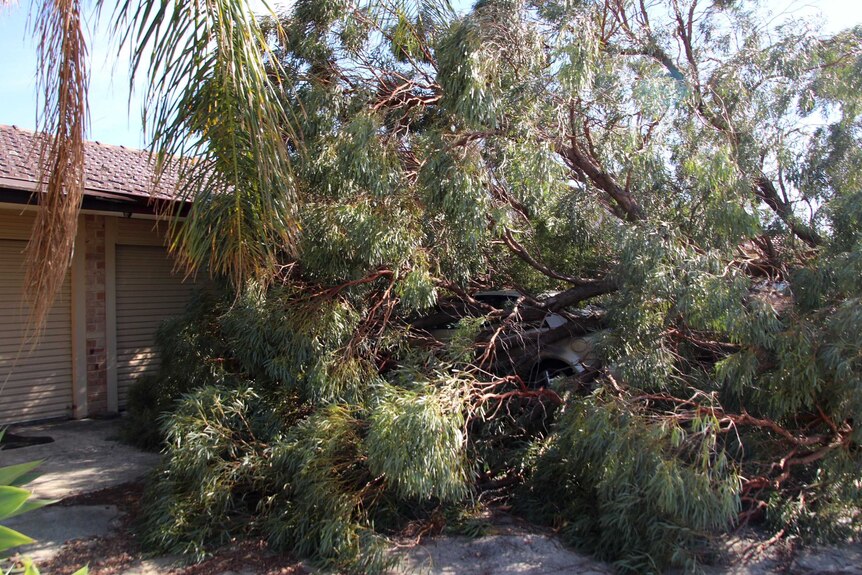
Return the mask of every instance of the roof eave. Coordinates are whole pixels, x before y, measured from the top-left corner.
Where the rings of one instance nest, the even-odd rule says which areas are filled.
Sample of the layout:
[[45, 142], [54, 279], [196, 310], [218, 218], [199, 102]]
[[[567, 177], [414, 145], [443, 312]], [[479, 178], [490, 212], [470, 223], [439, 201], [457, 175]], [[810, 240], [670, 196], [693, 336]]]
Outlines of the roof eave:
[[[172, 216], [186, 217], [191, 206], [191, 202], [157, 197], [147, 197], [135, 195], [86, 189], [81, 208], [87, 210], [113, 212], [125, 214], [142, 214], [157, 215], [169, 212]], [[7, 178], [0, 178], [0, 200], [4, 203], [24, 205], [37, 205], [35, 183]]]

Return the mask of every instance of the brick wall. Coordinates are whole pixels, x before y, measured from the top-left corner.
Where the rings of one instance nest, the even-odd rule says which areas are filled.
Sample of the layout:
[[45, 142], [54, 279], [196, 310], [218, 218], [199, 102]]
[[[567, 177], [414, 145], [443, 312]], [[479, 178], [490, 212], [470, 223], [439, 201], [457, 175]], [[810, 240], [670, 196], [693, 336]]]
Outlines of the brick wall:
[[106, 371], [107, 355], [106, 346], [107, 342], [106, 327], [106, 283], [105, 220], [104, 216], [85, 215], [85, 224], [86, 318], [86, 354], [88, 410], [90, 416], [104, 413], [108, 411], [107, 394], [107, 375]]

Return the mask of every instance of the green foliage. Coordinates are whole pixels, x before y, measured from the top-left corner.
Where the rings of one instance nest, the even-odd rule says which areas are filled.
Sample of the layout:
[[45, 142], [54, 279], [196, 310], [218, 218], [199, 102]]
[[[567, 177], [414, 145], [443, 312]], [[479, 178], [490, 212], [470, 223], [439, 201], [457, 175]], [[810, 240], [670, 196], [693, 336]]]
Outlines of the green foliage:
[[165, 462], [154, 473], [144, 520], [144, 543], [158, 550], [192, 554], [202, 558], [207, 546], [227, 543], [235, 531], [244, 529], [244, 525], [252, 519], [258, 495], [255, 488], [260, 470], [264, 467], [263, 450], [277, 428], [277, 423], [267, 409], [253, 409], [262, 401], [250, 388], [227, 391], [212, 387], [204, 387], [185, 397], [176, 410], [164, 420], [167, 445]]
[[[170, 246], [191, 273], [204, 268], [229, 277], [237, 287], [252, 277], [260, 283], [271, 280], [270, 270], [282, 255], [296, 251], [298, 224], [292, 216], [296, 197], [287, 142], [294, 119], [284, 106], [278, 88], [284, 75], [254, 12], [270, 6], [244, 0], [216, 0], [202, 4], [176, 4], [168, 0], [125, 0], [110, 5], [112, 40], [118, 40], [117, 52], [130, 53], [130, 87], [137, 79], [145, 92], [142, 114], [154, 169], [153, 188], [175, 194], [158, 205], [169, 215]], [[47, 1], [33, 4], [34, 28], [42, 63], [39, 68], [41, 98], [38, 116], [46, 136], [40, 146], [46, 192], [52, 207], [40, 212], [28, 265], [28, 282], [34, 286], [33, 324], [41, 327], [64, 278], [63, 274], [70, 261], [84, 187], [84, 146], [88, 125], [88, 51], [84, 39], [84, 21], [98, 16], [106, 2], [57, 4]], [[326, 26], [345, 9], [345, 2], [300, 2], [296, 10]], [[186, 211], [193, 198], [196, 207]]]
[[465, 450], [463, 403], [456, 390], [438, 390], [433, 387], [416, 392], [387, 386], [378, 393], [369, 421], [367, 441], [369, 470], [374, 474], [388, 476], [398, 496], [405, 499], [435, 497], [442, 500], [458, 501], [468, 495], [468, 467]]
[[172, 246], [192, 270], [205, 268], [229, 278], [238, 286], [250, 278], [268, 282], [270, 269], [282, 254], [291, 252], [296, 247], [297, 227], [293, 214], [296, 192], [284, 135], [291, 133], [292, 118], [276, 92], [281, 72], [269, 55], [266, 40], [248, 4], [241, 0], [223, 0], [204, 5], [140, 2], [129, 0], [120, 3], [115, 11], [120, 38], [132, 46], [132, 72], [146, 72], [145, 114], [159, 175], [169, 169], [178, 172], [177, 196], [185, 201], [194, 198], [195, 207], [181, 225], [171, 224]]
[[[34, 470], [42, 461], [35, 461], [8, 466], [0, 467], [0, 520], [4, 520], [45, 506], [53, 502], [45, 500], [31, 500], [31, 493], [21, 486], [35, 478]], [[8, 527], [0, 525], [0, 554], [12, 548], [33, 543], [33, 539]], [[0, 439], [4, 434], [6, 430], [0, 430]]]
[[451, 32], [441, 40], [438, 47], [440, 72], [439, 79], [445, 95], [443, 105], [457, 117], [462, 118], [468, 126], [477, 128], [488, 127], [493, 128], [497, 126], [496, 108], [498, 104], [493, 89], [493, 83], [496, 79], [494, 72], [495, 61], [483, 57], [479, 52], [481, 46], [480, 31], [478, 24], [470, 20], [465, 20], [454, 25]]
[[223, 340], [218, 337], [218, 317], [228, 309], [229, 302], [219, 298], [214, 290], [201, 290], [194, 294], [183, 315], [165, 321], [156, 334], [156, 344], [160, 360], [159, 373], [139, 378], [130, 389], [127, 400], [128, 416], [123, 420], [122, 435], [125, 441], [144, 449], [156, 450], [162, 446], [163, 437], [159, 420], [162, 414], [173, 409], [174, 404], [183, 394], [204, 386], [223, 383], [228, 374], [224, 362], [229, 357]]
[[535, 447], [526, 497], [518, 502], [527, 514], [556, 526], [565, 541], [614, 562], [621, 571], [634, 573], [661, 572], [663, 564], [693, 568], [701, 558], [704, 537], [732, 525], [739, 507], [738, 491], [741, 483], [718, 442], [718, 423], [705, 418], [692, 424], [690, 434], [679, 427], [667, 428], [652, 422], [641, 414], [630, 412], [626, 404], [596, 396], [580, 404], [571, 406], [559, 417], [547, 439]]
[[[143, 543], [154, 550], [201, 555], [241, 534], [260, 533], [276, 547], [314, 558], [319, 564], [355, 572], [378, 572], [390, 563], [385, 541], [373, 528], [406, 517], [402, 504], [443, 500], [458, 502], [469, 493], [469, 471], [465, 449], [463, 404], [455, 381], [413, 383], [409, 377], [398, 377], [398, 386], [386, 383], [357, 358], [333, 359], [355, 330], [349, 305], [328, 300], [312, 302], [288, 289], [248, 289], [235, 299], [202, 293], [190, 304], [185, 315], [163, 324], [157, 339], [162, 360], [160, 373], [139, 383], [130, 397], [129, 435], [164, 443], [165, 458], [149, 489]], [[298, 305], [280, 324], [273, 321], [292, 302]]]
[[[0, 482], [0, 520], [9, 518], [34, 508], [32, 505], [24, 508], [30, 496], [30, 492], [4, 482]], [[0, 553], [9, 549], [34, 542], [33, 539], [10, 528], [0, 525]], [[9, 474], [11, 470], [7, 467], [0, 470]]]
[[364, 425], [355, 411], [339, 406], [330, 406], [317, 413], [296, 427], [285, 441], [272, 447], [273, 466], [286, 478], [283, 485], [291, 487], [266, 503], [273, 511], [273, 517], [266, 526], [270, 541], [277, 546], [286, 546], [297, 554], [316, 558], [323, 567], [341, 569], [357, 573], [379, 573], [391, 564], [391, 558], [387, 556], [385, 540], [373, 530], [372, 523], [375, 501], [379, 494], [374, 488], [373, 478], [364, 462], [366, 456], [362, 438]]
[[[295, 399], [289, 409], [274, 406], [251, 388], [221, 389], [210, 385], [183, 397], [175, 411], [163, 420], [167, 441], [164, 464], [155, 472], [145, 513], [144, 544], [156, 550], [203, 556], [207, 550], [240, 535], [255, 533], [266, 536], [272, 545], [315, 560], [320, 566], [360, 573], [379, 573], [391, 563], [384, 538], [375, 531], [381, 521], [397, 521], [401, 503], [442, 499], [457, 502], [467, 494], [467, 468], [461, 418], [450, 414], [461, 406], [446, 392], [420, 394], [390, 387], [365, 410], [336, 405], [320, 408], [308, 417], [308, 406]], [[405, 444], [402, 439], [411, 435], [416, 443]]]

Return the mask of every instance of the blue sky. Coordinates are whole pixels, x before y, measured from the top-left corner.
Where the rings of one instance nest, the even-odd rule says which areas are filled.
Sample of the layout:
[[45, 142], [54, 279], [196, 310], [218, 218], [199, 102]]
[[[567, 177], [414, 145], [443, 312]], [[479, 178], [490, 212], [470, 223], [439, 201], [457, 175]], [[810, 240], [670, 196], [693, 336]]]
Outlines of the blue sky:
[[[91, 58], [90, 105], [91, 127], [88, 139], [139, 148], [143, 146], [139, 99], [134, 99], [131, 111], [129, 107], [128, 56], [118, 58], [116, 48], [107, 41], [110, 10], [106, 9], [98, 30], [88, 41]], [[36, 126], [37, 101], [36, 80], [37, 61], [36, 56], [37, 46], [29, 34], [28, 15], [30, 8], [30, 0], [20, 0], [17, 5], [0, 7], [0, 56], [3, 60], [0, 70], [0, 124], [12, 125], [31, 130]]]
[[[130, 101], [128, 79], [128, 55], [117, 55], [116, 50], [107, 40], [109, 10], [106, 5], [105, 14], [90, 42], [91, 67], [90, 106], [91, 126], [88, 138], [106, 143], [139, 148], [144, 146], [142, 130], [140, 94], [133, 94]], [[0, 124], [13, 125], [32, 130], [36, 125], [37, 96], [36, 89], [36, 46], [28, 33], [27, 23], [30, 1], [22, 0], [17, 5], [0, 7], [0, 56], [3, 60], [0, 70]], [[820, 12], [825, 18], [823, 33], [827, 33], [862, 23], [862, 3], [857, 0], [768, 0], [764, 3], [773, 13], [800, 16], [813, 16]], [[457, 1], [453, 4], [462, 4], [467, 2]]]

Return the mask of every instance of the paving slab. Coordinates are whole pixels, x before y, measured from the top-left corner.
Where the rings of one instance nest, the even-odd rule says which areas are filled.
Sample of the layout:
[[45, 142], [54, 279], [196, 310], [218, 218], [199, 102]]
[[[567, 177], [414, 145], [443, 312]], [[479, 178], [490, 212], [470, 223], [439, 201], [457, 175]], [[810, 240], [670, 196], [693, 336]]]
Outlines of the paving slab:
[[[12, 449], [0, 450], [0, 466], [39, 460], [44, 462], [36, 469], [42, 474], [26, 486], [37, 498], [59, 500], [88, 493], [138, 480], [158, 463], [159, 455], [141, 451], [118, 441], [121, 419], [108, 420], [81, 420], [13, 427], [13, 434], [24, 437], [50, 437], [53, 442]], [[36, 543], [16, 549], [20, 553], [31, 557], [38, 562], [47, 561], [59, 551], [63, 544], [71, 540], [105, 536], [115, 528], [119, 513], [114, 505], [84, 505], [67, 506], [53, 505], [24, 514], [4, 522], [8, 526], [36, 539]]]
[[119, 515], [117, 507], [112, 505], [65, 506], [49, 506], [5, 521], [4, 525], [22, 532], [36, 540], [33, 544], [20, 547], [14, 551], [31, 558], [38, 563], [49, 560], [68, 540], [106, 536], [115, 529]]
[[118, 441], [121, 419], [107, 420], [77, 420], [26, 426], [17, 426], [9, 430], [20, 436], [51, 437], [54, 442], [0, 451], [0, 466], [36, 460], [45, 460], [38, 470], [42, 475], [27, 486], [38, 498], [60, 499], [126, 483], [140, 478], [157, 464], [160, 455], [141, 451]]

